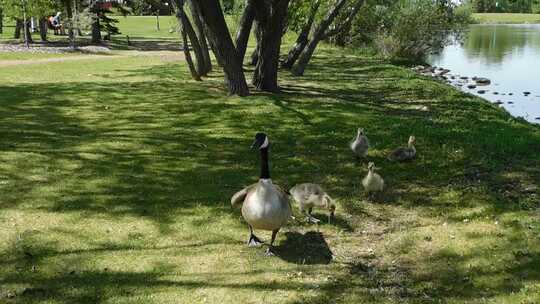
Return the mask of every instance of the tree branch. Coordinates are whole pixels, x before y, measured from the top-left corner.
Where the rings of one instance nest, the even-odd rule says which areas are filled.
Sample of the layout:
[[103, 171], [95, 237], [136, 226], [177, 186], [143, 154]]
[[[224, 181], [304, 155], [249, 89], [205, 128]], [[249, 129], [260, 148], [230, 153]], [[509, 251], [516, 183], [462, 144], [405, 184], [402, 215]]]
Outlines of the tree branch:
[[340, 33], [351, 25], [354, 19], [363, 5], [364, 4], [364, 0], [357, 0], [351, 11], [344, 22], [336, 28], [327, 30], [324, 35], [324, 39], [326, 39], [332, 36], [336, 35]]

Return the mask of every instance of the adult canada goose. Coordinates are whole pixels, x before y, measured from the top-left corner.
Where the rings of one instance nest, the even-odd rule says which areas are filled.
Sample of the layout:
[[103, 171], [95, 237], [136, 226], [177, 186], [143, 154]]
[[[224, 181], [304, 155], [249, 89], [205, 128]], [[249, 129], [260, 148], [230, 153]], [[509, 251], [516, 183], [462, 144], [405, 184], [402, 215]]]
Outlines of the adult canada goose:
[[368, 174], [363, 178], [362, 183], [363, 186], [365, 190], [368, 194], [375, 192], [379, 192], [383, 190], [384, 186], [384, 181], [380, 175], [374, 172], [374, 171], [379, 168], [376, 168], [374, 163], [369, 161], [368, 166]]
[[394, 150], [389, 154], [388, 159], [392, 161], [402, 161], [411, 160], [415, 158], [416, 156], [416, 149], [414, 145], [416, 143], [416, 139], [415, 136], [410, 136], [408, 142], [408, 147], [401, 147]]
[[364, 128], [358, 128], [356, 137], [350, 142], [350, 147], [353, 152], [357, 158], [363, 157], [364, 158], [367, 156], [370, 145], [367, 137], [364, 132]]
[[304, 184], [299, 184], [290, 189], [290, 194], [299, 205], [300, 211], [303, 213], [307, 213], [307, 220], [310, 222], [317, 223], [321, 221], [315, 218], [311, 214], [314, 207], [324, 208], [329, 210], [328, 221], [334, 216], [335, 209], [335, 205], [331, 197], [323, 190], [321, 186], [316, 184], [310, 183], [302, 183]]
[[267, 135], [263, 133], [257, 133], [252, 148], [258, 148], [260, 153], [261, 163], [261, 167], [260, 178], [258, 182], [249, 186], [234, 194], [230, 201], [233, 206], [242, 205], [241, 212], [248, 225], [250, 232], [250, 236], [248, 242], [248, 246], [256, 246], [262, 244], [262, 241], [254, 235], [253, 229], [272, 230], [272, 236], [270, 246], [267, 250], [267, 255], [273, 255], [272, 248], [277, 234], [281, 227], [287, 223], [292, 214], [288, 196], [281, 188], [273, 183], [270, 177], [268, 158], [269, 150], [269, 140]]

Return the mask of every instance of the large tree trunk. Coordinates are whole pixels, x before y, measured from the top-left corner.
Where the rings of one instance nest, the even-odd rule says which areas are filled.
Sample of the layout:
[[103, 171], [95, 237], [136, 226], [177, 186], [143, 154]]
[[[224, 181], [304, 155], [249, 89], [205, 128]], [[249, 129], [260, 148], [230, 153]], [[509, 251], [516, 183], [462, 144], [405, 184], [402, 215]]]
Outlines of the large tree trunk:
[[73, 15], [72, 0], [64, 0], [64, 6], [67, 12], [67, 17], [69, 21], [68, 34], [69, 39], [71, 48], [75, 48], [76, 47], [75, 42], [75, 34], [73, 26]]
[[252, 53], [250, 57], [250, 65], [254, 66], [257, 64], [258, 60], [259, 53], [260, 47], [260, 42], [262, 38], [262, 29], [257, 20], [255, 20], [254, 23], [254, 29], [253, 29], [256, 39], [256, 46]]
[[296, 62], [301, 53], [305, 48], [308, 42], [309, 34], [313, 25], [314, 20], [321, 3], [319, 0], [315, 0], [312, 6], [306, 24], [302, 28], [293, 47], [290, 50], [286, 59], [281, 66], [286, 69], [291, 69]]
[[258, 0], [246, 0], [245, 7], [241, 18], [239, 27], [237, 32], [236, 39], [235, 43], [239, 58], [243, 63], [245, 55], [250, 34], [255, 16], [255, 12], [254, 1]]
[[48, 29], [47, 18], [45, 17], [43, 17], [39, 19], [39, 30], [41, 41], [46, 42], [47, 40], [47, 33]]
[[258, 51], [258, 59], [253, 78], [253, 85], [259, 89], [264, 91], [275, 92], [279, 90], [277, 78], [278, 78], [279, 54], [281, 45], [282, 31], [286, 17], [289, 0], [273, 0], [269, 5], [265, 5], [261, 0], [256, 6], [256, 18], [258, 22], [261, 33]]
[[198, 3], [194, 0], [190, 0], [188, 3], [190, 4], [190, 8], [194, 22], [194, 27], [198, 37], [204, 63], [204, 71], [203, 75], [207, 75], [208, 73], [212, 71], [212, 64], [209, 51], [209, 47], [207, 41], [205, 29], [202, 19]]
[[173, 2], [177, 11], [176, 16], [178, 21], [181, 25], [182, 31], [186, 33], [187, 37], [188, 37], [192, 47], [195, 54], [196, 59], [197, 73], [199, 76], [206, 75], [206, 63], [202, 53], [203, 53], [197, 36], [192, 25], [184, 11], [184, 0], [176, 0]]
[[14, 33], [14, 39], [20, 39], [22, 31], [24, 27], [24, 23], [23, 20], [17, 19]]
[[222, 62], [227, 86], [230, 94], [235, 94], [241, 96], [249, 95], [249, 90], [246, 81], [241, 62], [236, 51], [221, 8], [218, 0], [199, 0], [201, 15], [207, 27], [210, 34], [208, 37], [212, 42], [215, 48], [216, 53]]
[[212, 34], [210, 31], [206, 30], [205, 29], [205, 33], [208, 39], [208, 42], [211, 50], [215, 57], [219, 67], [223, 68], [224, 66], [224, 59], [220, 57], [220, 53], [218, 53], [217, 48], [214, 42], [216, 40], [210, 38]]
[[25, 27], [23, 21], [23, 27], [26, 32], [25, 39], [26, 39], [25, 43], [33, 43], [33, 40], [31, 34], [31, 27], [30, 20], [27, 20], [26, 25]]
[[[176, 0], [172, 3], [176, 11], [176, 17], [180, 26], [181, 35], [182, 41], [182, 46], [186, 62], [188, 66], [193, 79], [201, 82], [201, 75], [195, 65], [191, 56], [191, 53], [189, 47], [188, 34], [187, 26], [188, 28], [189, 19], [188, 21], [183, 8], [184, 2], [183, 0]], [[191, 42], [193, 46], [193, 41], [191, 41]]]
[[102, 41], [101, 29], [100, 20], [99, 21], [100, 18], [99, 13], [96, 13], [95, 18], [92, 18], [91, 31], [92, 38], [91, 41], [94, 44], [100, 44]]
[[332, 9], [328, 13], [323, 20], [319, 23], [314, 32], [307, 46], [302, 53], [301, 53], [297, 63], [293, 66], [292, 71], [293, 74], [299, 76], [303, 75], [304, 72], [307, 65], [311, 59], [314, 52], [319, 42], [325, 37], [325, 33], [336, 17], [344, 6], [347, 0], [337, 0]]
[[3, 11], [1, 7], [0, 9], [0, 34], [4, 33], [3, 32]]
[[189, 44], [187, 34], [183, 25], [181, 28], [181, 33], [183, 46], [183, 50], [185, 57], [185, 59], [188, 65], [191, 74], [193, 79], [197, 81], [201, 81], [201, 78], [193, 62], [189, 48]]

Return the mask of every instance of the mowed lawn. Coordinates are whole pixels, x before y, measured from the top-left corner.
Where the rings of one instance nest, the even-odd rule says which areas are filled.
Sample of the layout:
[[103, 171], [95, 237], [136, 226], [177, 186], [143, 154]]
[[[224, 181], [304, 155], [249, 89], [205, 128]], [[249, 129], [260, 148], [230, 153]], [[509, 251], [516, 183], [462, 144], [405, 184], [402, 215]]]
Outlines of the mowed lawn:
[[[538, 303], [540, 299], [540, 127], [515, 119], [494, 106], [372, 55], [323, 47], [303, 78], [294, 78], [284, 71], [281, 76], [282, 94], [253, 93], [249, 98], [229, 97], [224, 90], [222, 74], [216, 71], [202, 82], [192, 81], [184, 63], [163, 53], [3, 67], [0, 76], [0, 302], [15, 303]], [[267, 131], [271, 142], [271, 171], [273, 180], [287, 188], [301, 182], [320, 182], [337, 201], [337, 219], [329, 224], [323, 211], [314, 214], [324, 221], [319, 225], [308, 225], [300, 215], [277, 235], [277, 257], [265, 257], [263, 248], [247, 248], [248, 229], [238, 210], [229, 207], [231, 194], [258, 179], [258, 155], [249, 148], [256, 131]], [[347, 145], [358, 127], [364, 127], [373, 145], [368, 159], [375, 162], [388, 187], [380, 197], [370, 201], [362, 191], [359, 180], [366, 174], [366, 162], [356, 162]], [[390, 150], [405, 143], [410, 134], [417, 136], [418, 159], [397, 165], [384, 158]], [[257, 233], [267, 241], [269, 233]]]
[[472, 16], [478, 23], [499, 24], [516, 24], [527, 23], [536, 24], [540, 23], [540, 14], [531, 14], [509, 13], [477, 13]]
[[[112, 42], [107, 42], [114, 48], [121, 48], [125, 47], [127, 37], [128, 35], [131, 41], [152, 41], [156, 44], [167, 42], [170, 43], [175, 42], [179, 42], [178, 24], [174, 16], [159, 16], [159, 31], [157, 27], [157, 21], [155, 16], [129, 16], [109, 16], [119, 21], [115, 25], [119, 28], [121, 33], [113, 36]], [[0, 36], [0, 42], [14, 41], [13, 35], [15, 30], [13, 21], [6, 18], [4, 21], [4, 29]], [[62, 35], [58, 36], [54, 35], [52, 30], [49, 29], [47, 39], [52, 42], [64, 41], [66, 44], [68, 40], [68, 35]], [[86, 41], [81, 44], [87, 44], [90, 38], [90, 28], [83, 28], [82, 31], [83, 36], [77, 38]], [[40, 41], [40, 37], [37, 31], [31, 35], [35, 43]], [[106, 32], [102, 32], [102, 35], [105, 36]]]

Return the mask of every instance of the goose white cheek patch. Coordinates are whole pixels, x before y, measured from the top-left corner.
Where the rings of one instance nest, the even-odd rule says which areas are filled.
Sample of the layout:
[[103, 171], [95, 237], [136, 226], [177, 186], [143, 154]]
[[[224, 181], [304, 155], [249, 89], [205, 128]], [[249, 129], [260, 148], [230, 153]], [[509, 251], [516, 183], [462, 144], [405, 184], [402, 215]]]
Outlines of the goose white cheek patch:
[[268, 137], [265, 137], [265, 141], [264, 142], [261, 146], [260, 148], [262, 149], [263, 148], [267, 148], [269, 144], [269, 142]]

